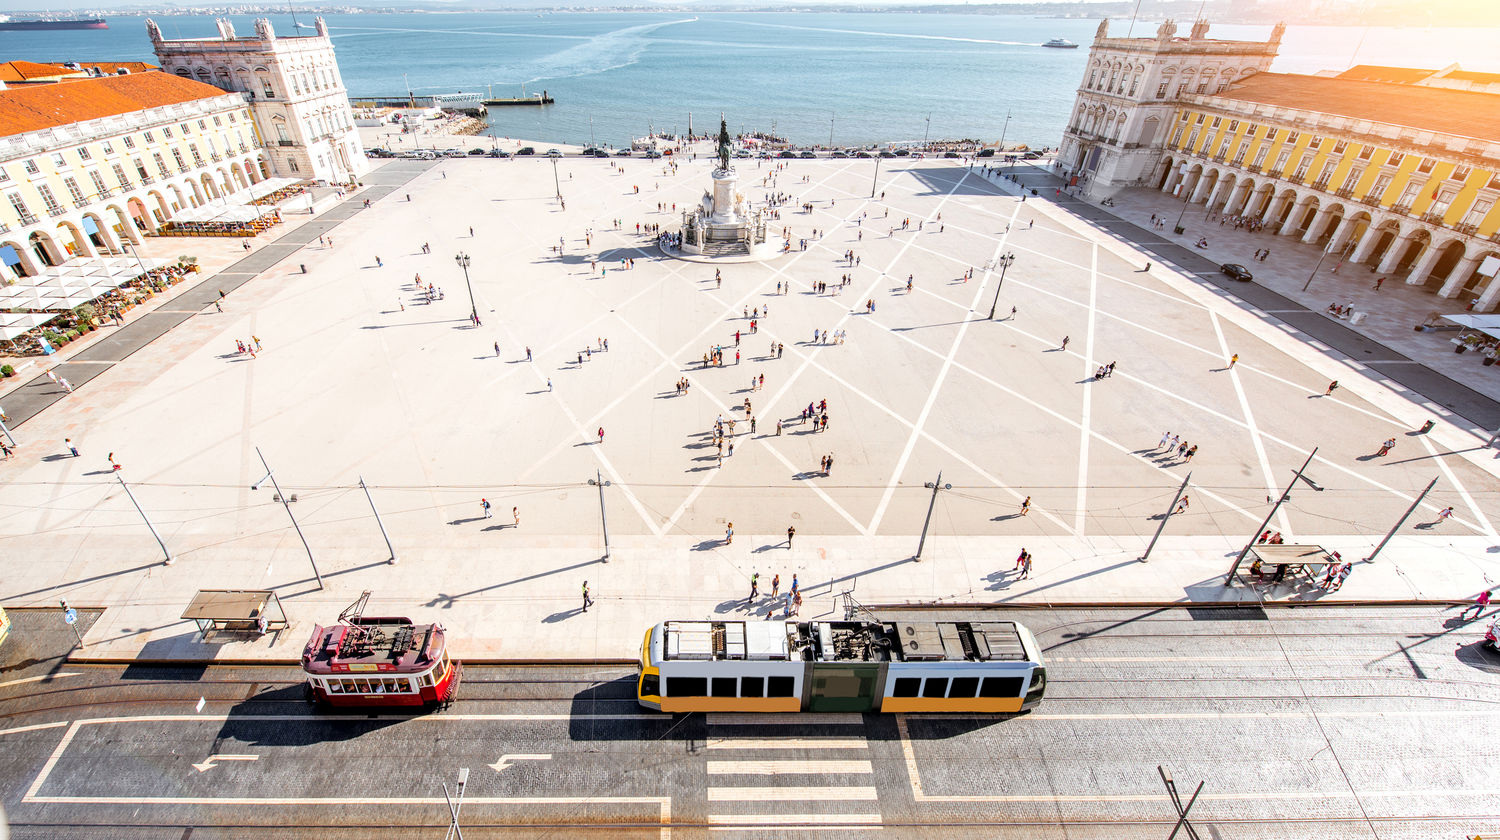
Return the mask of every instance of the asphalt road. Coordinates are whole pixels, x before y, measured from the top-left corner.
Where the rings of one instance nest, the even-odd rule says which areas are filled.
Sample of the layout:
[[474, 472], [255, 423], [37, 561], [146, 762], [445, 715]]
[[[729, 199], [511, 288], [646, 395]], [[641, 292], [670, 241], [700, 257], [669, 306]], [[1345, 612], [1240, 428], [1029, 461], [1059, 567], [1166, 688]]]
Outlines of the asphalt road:
[[1306, 608], [1291, 610], [1069, 610], [1017, 612], [1048, 649], [1050, 692], [1039, 710], [1020, 717], [948, 715], [659, 715], [635, 706], [628, 669], [578, 667], [468, 668], [458, 704], [428, 715], [315, 713], [305, 704], [296, 668], [72, 667], [60, 660], [72, 641], [54, 612], [18, 614], [15, 635], [0, 651], [0, 790], [16, 838], [439, 837], [448, 822], [442, 787], [470, 768], [462, 815], [465, 837], [555, 837], [860, 836], [879, 826], [883, 836], [961, 838], [1161, 838], [1176, 819], [1156, 766], [1168, 767], [1186, 799], [1200, 780], [1205, 786], [1191, 813], [1201, 838], [1456, 838], [1500, 832], [1500, 765], [1486, 741], [1500, 720], [1500, 658], [1478, 648], [1483, 625], [1434, 608]]

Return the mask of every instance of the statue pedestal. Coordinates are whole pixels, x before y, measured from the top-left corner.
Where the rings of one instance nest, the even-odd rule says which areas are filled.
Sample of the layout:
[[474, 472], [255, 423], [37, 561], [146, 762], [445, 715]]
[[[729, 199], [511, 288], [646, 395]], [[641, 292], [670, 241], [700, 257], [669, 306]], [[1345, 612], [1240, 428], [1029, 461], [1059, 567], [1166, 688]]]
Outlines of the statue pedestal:
[[713, 189], [713, 210], [709, 221], [716, 225], [737, 225], [741, 220], [736, 212], [734, 199], [737, 182], [737, 174], [732, 168], [726, 169], [718, 168], [712, 173]]

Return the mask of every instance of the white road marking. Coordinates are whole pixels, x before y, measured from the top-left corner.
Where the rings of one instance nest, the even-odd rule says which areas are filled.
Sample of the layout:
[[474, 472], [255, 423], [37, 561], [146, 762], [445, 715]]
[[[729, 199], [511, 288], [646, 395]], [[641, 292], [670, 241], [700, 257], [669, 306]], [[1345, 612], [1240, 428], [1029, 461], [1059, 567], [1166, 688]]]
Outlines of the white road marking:
[[708, 788], [707, 801], [808, 801], [831, 800], [854, 801], [874, 801], [878, 799], [877, 788], [856, 786], [813, 787], [734, 787]]
[[[1265, 480], [1267, 493], [1272, 496], [1280, 495], [1277, 478], [1270, 465], [1254, 415], [1235, 366], [1231, 365], [1227, 371], [1243, 412], [1244, 422], [1247, 429]], [[1226, 365], [1230, 365], [1231, 352], [1228, 346], [1217, 313], [1210, 310], [1210, 320], [1219, 343], [1222, 358]], [[1288, 534], [1294, 533], [1289, 524], [1287, 512], [1284, 505], [1277, 513], [1280, 529]]]
[[1425, 435], [1420, 435], [1421, 441], [1437, 465], [1449, 482], [1460, 496], [1464, 504], [1473, 514], [1478, 523], [1478, 527], [1486, 536], [1495, 537], [1496, 531], [1473, 498], [1448, 465], [1445, 458], [1440, 456], [1429, 438]]
[[62, 727], [68, 725], [69, 721], [58, 721], [56, 722], [24, 726], [0, 730], [0, 736]]
[[[1083, 390], [1079, 426], [1080, 436], [1078, 472], [1073, 535], [1082, 538], [1085, 533], [1089, 456], [1089, 444], [1091, 436], [1091, 403], [1092, 387], [1085, 386]], [[1099, 247], [1096, 242], [1091, 248], [1091, 261], [1089, 271], [1089, 288], [1083, 359], [1085, 364], [1085, 377], [1092, 374], [1095, 361], [1094, 351], [1097, 304]]]
[[736, 750], [763, 749], [866, 749], [868, 745], [865, 738], [712, 738], [707, 741], [707, 749]]
[[258, 761], [259, 756], [252, 754], [218, 754], [211, 755], [202, 762], [193, 764], [193, 767], [202, 773], [217, 766], [216, 762], [227, 761], [242, 761], [251, 762]]
[[879, 814], [767, 814], [763, 815], [707, 815], [707, 821], [712, 825], [720, 825], [732, 823], [750, 827], [784, 829], [793, 830], [798, 823], [816, 824], [829, 824], [840, 827], [844, 825], [877, 824], [881, 823], [883, 817]]
[[552, 754], [503, 754], [497, 762], [487, 765], [498, 773], [510, 766], [513, 766], [513, 762], [531, 760], [529, 761], [551, 760]]
[[[948, 375], [972, 321], [965, 319], [960, 325], [920, 411], [905, 445], [893, 469], [884, 492], [871, 519], [867, 532], [872, 535], [877, 533], [879, 525], [901, 479], [916, 443]], [[973, 312], [984, 292], [992, 272], [987, 269], [982, 282], [976, 285], [968, 310]], [[1002, 236], [990, 260], [992, 265], [997, 261], [1004, 248], [1005, 240]], [[914, 240], [910, 238], [889, 264], [895, 265]], [[935, 210], [940, 211], [942, 206], [962, 182], [961, 177]], [[1018, 204], [1012, 215], [1012, 224], [1019, 209]]]
[[0, 688], [5, 688], [10, 686], [35, 682], [47, 682], [57, 679], [80, 675], [80, 672], [62, 672], [60, 673], [43, 675], [16, 679], [4, 682], [0, 682]]
[[873, 773], [872, 763], [868, 760], [769, 760], [761, 761], [751, 760], [743, 761], [709, 760], [706, 764], [707, 774], [712, 775], [778, 775], [869, 774]]
[[73, 739], [84, 724], [84, 721], [74, 721], [44, 765], [41, 771], [28, 790], [23, 800], [35, 796], [39, 791], [44, 781], [50, 774]]

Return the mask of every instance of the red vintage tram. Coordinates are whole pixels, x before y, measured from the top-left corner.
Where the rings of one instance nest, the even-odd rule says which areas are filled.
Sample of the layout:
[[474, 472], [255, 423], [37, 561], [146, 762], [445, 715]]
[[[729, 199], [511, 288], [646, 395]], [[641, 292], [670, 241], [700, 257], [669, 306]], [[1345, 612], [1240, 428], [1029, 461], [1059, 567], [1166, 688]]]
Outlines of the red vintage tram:
[[450, 659], [446, 651], [445, 632], [441, 625], [416, 625], [404, 617], [366, 617], [361, 614], [370, 594], [367, 590], [356, 603], [340, 615], [339, 624], [326, 628], [316, 624], [300, 659], [313, 703], [335, 706], [391, 706], [445, 704], [453, 700], [462, 677], [462, 663]]

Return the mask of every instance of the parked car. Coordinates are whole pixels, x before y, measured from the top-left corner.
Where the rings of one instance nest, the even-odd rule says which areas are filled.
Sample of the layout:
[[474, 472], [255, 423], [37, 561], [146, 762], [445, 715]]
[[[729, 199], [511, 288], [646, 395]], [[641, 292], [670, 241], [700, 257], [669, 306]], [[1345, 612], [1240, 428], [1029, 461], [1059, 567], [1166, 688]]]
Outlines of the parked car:
[[803, 159], [816, 159], [818, 155], [814, 152], [809, 150], [804, 151], [800, 152], [799, 157]]
[[550, 148], [544, 155], [550, 158], [559, 158], [563, 157], [563, 153], [559, 150], [555, 148]]
[[382, 148], [374, 148], [366, 150], [367, 157], [378, 158], [390, 158], [395, 157], [394, 153]]
[[442, 157], [452, 158], [465, 157], [465, 152], [459, 149], [447, 149], [440, 153]]
[[864, 159], [872, 158], [872, 154], [867, 151], [860, 151], [855, 153], [854, 157], [859, 158], [866, 158]]
[[982, 158], [989, 158], [994, 156], [997, 150], [990, 148], [980, 150], [977, 154], [977, 157]]
[[776, 156], [780, 159], [795, 159], [798, 157], [797, 153], [790, 150], [786, 150], [781, 152]]
[[628, 148], [624, 148], [615, 152], [615, 156], [620, 157], [628, 157], [632, 156], [632, 150]]
[[1252, 273], [1242, 265], [1230, 263], [1222, 264], [1220, 269], [1223, 274], [1235, 280], [1248, 282], [1253, 279]]
[[510, 158], [510, 153], [504, 150], [496, 148], [486, 153], [488, 157], [497, 158]]
[[895, 156], [903, 157], [907, 157], [911, 155], [911, 151], [907, 149], [899, 149], [894, 152]]
[[843, 159], [851, 157], [848, 153], [841, 150], [831, 152], [830, 158], [839, 159]]
[[1021, 156], [1021, 159], [1026, 160], [1036, 160], [1042, 157], [1041, 153], [1033, 151], [1028, 151]]
[[884, 158], [893, 158], [897, 156], [895, 152], [888, 150], [881, 150], [878, 154], [879, 157]]
[[662, 152], [656, 149], [650, 149], [645, 152], [645, 157], [649, 159], [658, 159], [663, 156]]
[[962, 158], [960, 154], [954, 151], [948, 151], [943, 154], [943, 157], [949, 159], [955, 159]]
[[748, 150], [744, 149], [734, 150], [733, 157], [736, 158], [752, 158], [752, 153]]

